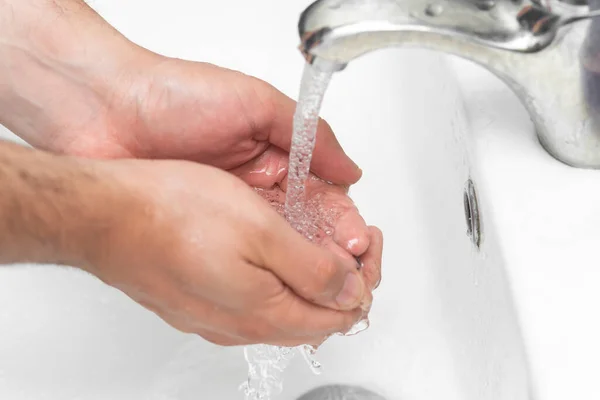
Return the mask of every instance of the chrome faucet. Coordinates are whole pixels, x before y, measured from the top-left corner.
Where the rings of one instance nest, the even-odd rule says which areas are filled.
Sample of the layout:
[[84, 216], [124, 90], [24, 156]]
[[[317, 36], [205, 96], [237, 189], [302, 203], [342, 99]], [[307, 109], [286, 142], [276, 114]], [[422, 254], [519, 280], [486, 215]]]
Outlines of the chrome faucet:
[[309, 63], [325, 68], [341, 70], [352, 60], [371, 51], [392, 46], [421, 47], [453, 54], [474, 61], [494, 73], [511, 87], [527, 108], [534, 123], [542, 146], [557, 159], [574, 167], [600, 169], [600, 17], [600, 0], [554, 0], [317, 0], [302, 13], [299, 24], [301, 43], [300, 49]]

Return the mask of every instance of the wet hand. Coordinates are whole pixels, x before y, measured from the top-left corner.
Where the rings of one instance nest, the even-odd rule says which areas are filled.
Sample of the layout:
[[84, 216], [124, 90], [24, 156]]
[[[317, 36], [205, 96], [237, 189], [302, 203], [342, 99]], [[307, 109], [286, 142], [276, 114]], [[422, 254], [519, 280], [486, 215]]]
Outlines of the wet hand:
[[371, 304], [371, 295], [353, 259], [336, 256], [333, 252], [307, 241], [299, 234], [244, 182], [231, 174], [215, 168], [188, 162], [130, 160], [105, 163], [108, 179], [119, 186], [119, 196], [125, 196], [135, 205], [122, 210], [122, 218], [108, 240], [97, 241], [105, 247], [89, 253], [95, 255], [83, 268], [119, 289], [181, 331], [196, 333], [212, 342], [223, 345], [237, 345], [259, 343], [292, 346], [308, 343], [319, 343], [330, 334], [347, 331], [363, 315], [363, 309]]
[[[73, 106], [67, 99], [60, 107], [53, 106], [53, 115], [44, 122], [51, 124], [39, 130], [51, 133], [42, 138], [37, 138], [41, 147], [62, 153], [95, 158], [122, 158], [177, 159], [193, 161], [218, 167], [227, 170], [236, 168], [258, 157], [272, 146], [288, 152], [291, 143], [292, 123], [296, 102], [262, 80], [210, 64], [173, 59], [143, 51], [134, 63], [128, 65], [103, 96], [83, 96], [90, 91], [81, 88], [82, 92], [69, 95], [79, 103]], [[343, 185], [355, 183], [361, 177], [361, 171], [344, 152], [326, 121], [320, 120], [311, 169], [321, 178]], [[86, 112], [75, 113], [71, 110], [86, 108]]]
[[[0, 5], [12, 17], [0, 24], [3, 40], [0, 44], [0, 57], [11, 61], [0, 65], [0, 122], [34, 146], [55, 152], [97, 158], [183, 159], [211, 165], [224, 169], [235, 168], [258, 156], [271, 146], [289, 150], [295, 102], [264, 81], [230, 70], [205, 63], [187, 61], [163, 56], [136, 45], [114, 29], [82, 0], [42, 1], [12, 1]], [[321, 120], [312, 167], [317, 176], [339, 184], [352, 184], [360, 178], [361, 171], [345, 154], [327, 124]]]
[[[383, 239], [381, 231], [377, 227], [367, 225], [348, 194], [348, 187], [327, 182], [311, 174], [306, 186], [306, 219], [304, 228], [311, 235], [310, 240], [328, 249], [340, 257], [350, 261], [354, 259], [358, 261], [365, 283], [370, 290], [374, 290], [379, 284], [381, 277], [381, 266]], [[255, 189], [283, 218], [287, 184], [289, 155], [277, 147], [270, 147], [262, 155], [231, 171]]]

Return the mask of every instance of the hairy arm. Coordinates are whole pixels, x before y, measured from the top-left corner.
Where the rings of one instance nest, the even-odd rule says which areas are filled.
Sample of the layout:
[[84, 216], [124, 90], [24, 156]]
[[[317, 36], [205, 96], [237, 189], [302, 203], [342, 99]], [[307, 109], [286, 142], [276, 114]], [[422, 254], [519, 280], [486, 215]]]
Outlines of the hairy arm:
[[89, 261], [97, 258], [104, 247], [110, 232], [116, 225], [117, 209], [128, 209], [121, 201], [124, 192], [110, 180], [105, 179], [101, 169], [96, 168], [97, 163], [64, 156], [59, 156], [9, 143], [0, 141], [0, 185], [2, 192], [0, 199], [0, 264], [15, 263], [53, 263], [84, 267]]

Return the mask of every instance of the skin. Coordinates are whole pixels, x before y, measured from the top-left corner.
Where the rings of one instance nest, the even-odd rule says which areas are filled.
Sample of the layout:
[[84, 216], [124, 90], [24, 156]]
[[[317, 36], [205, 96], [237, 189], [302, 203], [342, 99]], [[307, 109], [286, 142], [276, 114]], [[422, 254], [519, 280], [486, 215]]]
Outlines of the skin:
[[361, 170], [345, 155], [330, 127], [320, 120], [307, 192], [315, 208], [332, 211], [334, 236], [323, 235], [319, 243], [309, 243], [279, 215], [287, 186], [287, 164], [295, 102], [264, 81], [213, 65], [164, 57], [130, 42], [79, 0], [0, 0], [0, 122], [38, 149], [26, 149], [4, 143], [0, 144], [0, 180], [10, 195], [0, 203], [0, 262], [60, 263], [81, 268], [117, 288], [179, 330], [197, 334], [214, 343], [228, 345], [263, 343], [291, 346], [307, 343], [316, 344], [332, 333], [346, 331], [371, 308], [372, 292], [380, 280], [382, 234], [377, 228], [367, 226], [347, 194], [347, 188], [361, 177]]

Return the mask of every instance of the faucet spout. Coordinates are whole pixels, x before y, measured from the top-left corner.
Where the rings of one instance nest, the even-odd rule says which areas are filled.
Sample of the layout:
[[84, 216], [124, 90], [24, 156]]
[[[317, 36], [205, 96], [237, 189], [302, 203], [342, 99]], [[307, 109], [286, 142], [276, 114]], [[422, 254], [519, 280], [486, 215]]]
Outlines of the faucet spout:
[[540, 142], [551, 155], [570, 166], [600, 169], [600, 27], [595, 27], [600, 20], [590, 19], [597, 14], [579, 0], [434, 0], [429, 3], [418, 0], [317, 0], [302, 13], [299, 24], [301, 42], [300, 49], [309, 63], [326, 64], [331, 68], [340, 70], [353, 60], [372, 51], [392, 46], [417, 47], [449, 53], [471, 60], [487, 68], [510, 86], [528, 110], [535, 125]]

